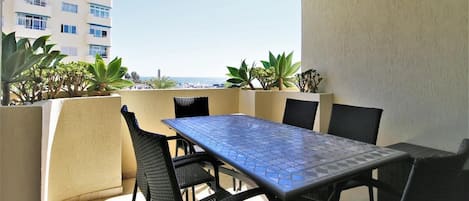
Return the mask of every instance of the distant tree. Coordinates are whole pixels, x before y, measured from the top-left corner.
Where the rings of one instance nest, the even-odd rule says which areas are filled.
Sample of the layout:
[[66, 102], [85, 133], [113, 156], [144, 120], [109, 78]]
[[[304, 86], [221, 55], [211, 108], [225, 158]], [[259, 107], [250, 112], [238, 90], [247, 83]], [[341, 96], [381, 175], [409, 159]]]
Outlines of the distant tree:
[[134, 71], [130, 73], [132, 74], [130, 75], [133, 82], [136, 83], [141, 83], [140, 77], [137, 72]]
[[128, 80], [132, 78], [131, 77], [129, 73], [126, 73], [124, 76], [124, 78]]
[[163, 89], [172, 88], [176, 86], [176, 81], [172, 80], [169, 77], [163, 76], [160, 78], [154, 79], [149, 81], [149, 83], [148, 83], [152, 88], [157, 89]]

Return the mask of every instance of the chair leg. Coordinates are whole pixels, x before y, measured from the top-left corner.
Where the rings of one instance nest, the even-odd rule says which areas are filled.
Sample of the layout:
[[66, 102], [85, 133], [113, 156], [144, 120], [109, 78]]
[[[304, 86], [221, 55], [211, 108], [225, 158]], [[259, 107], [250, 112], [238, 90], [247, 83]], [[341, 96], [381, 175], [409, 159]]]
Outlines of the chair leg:
[[220, 184], [219, 171], [219, 167], [216, 165], [215, 164], [213, 168], [214, 170], [215, 180], [214, 191], [217, 192], [220, 188], [221, 190]]
[[368, 186], [369, 195], [369, 199], [370, 201], [374, 201], [374, 197], [373, 186], [371, 185]]
[[178, 155], [178, 144], [179, 140], [176, 140], [176, 144], [175, 142], [176, 146], [175, 144], [176, 149], [175, 154], [176, 158]]
[[328, 199], [326, 200], [331, 201], [340, 201], [341, 192], [342, 190], [342, 186], [339, 184], [335, 184], [333, 187], [333, 189]]
[[187, 187], [185, 190], [185, 201], [189, 201], [189, 193]]
[[137, 190], [138, 186], [137, 184], [137, 180], [136, 178], [135, 183], [132, 197], [132, 201], [135, 201], [136, 199]]
[[186, 142], [183, 142], [184, 154], [184, 155], [188, 155], [187, 150], [188, 147]]
[[197, 200], [195, 198], [195, 188], [196, 187], [192, 186], [192, 201], [193, 201]]
[[236, 191], [236, 180], [233, 176], [232, 179], [233, 191], [237, 192]]
[[239, 186], [238, 191], [241, 191], [242, 189], [242, 180], [239, 180]]

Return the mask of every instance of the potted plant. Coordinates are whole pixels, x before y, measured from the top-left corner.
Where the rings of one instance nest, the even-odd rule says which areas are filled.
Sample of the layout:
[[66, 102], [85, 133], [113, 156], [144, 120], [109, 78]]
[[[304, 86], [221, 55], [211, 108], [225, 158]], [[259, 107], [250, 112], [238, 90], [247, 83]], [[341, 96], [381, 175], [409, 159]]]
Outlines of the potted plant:
[[294, 83], [295, 79], [294, 75], [299, 69], [301, 65], [301, 62], [292, 63], [293, 52], [287, 55], [286, 56], [285, 52], [276, 56], [273, 55], [272, 52], [269, 52], [269, 61], [261, 61], [264, 67], [264, 68], [268, 69], [272, 68], [274, 71], [274, 76], [275, 82], [272, 84], [280, 89], [278, 90], [282, 90], [284, 86], [289, 87], [295, 86]]
[[95, 63], [88, 66], [88, 70], [91, 74], [91, 78], [89, 79], [90, 85], [88, 88], [88, 91], [97, 95], [108, 95], [112, 91], [123, 88], [133, 86], [134, 84], [132, 81], [123, 79], [123, 78], [127, 71], [127, 68], [122, 66], [122, 59], [118, 57], [114, 58], [107, 66], [101, 56], [97, 55], [96, 54]]
[[[19, 99], [22, 104], [29, 103], [33, 103], [37, 101], [43, 100], [51, 97], [45, 97], [42, 95], [49, 95], [46, 93], [46, 89], [50, 91], [49, 89], [54, 86], [47, 86], [52, 83], [47, 82], [47, 72], [54, 71], [61, 60], [67, 56], [62, 54], [57, 50], [51, 50], [56, 45], [54, 44], [41, 43], [39, 51], [45, 56], [42, 58], [30, 68], [24, 71], [22, 74], [23, 77], [28, 78], [12, 85], [13, 89], [12, 91]], [[49, 37], [50, 36], [45, 36], [45, 42]]]
[[275, 73], [273, 69], [273, 68], [268, 67], [264, 66], [265, 67], [257, 67], [252, 70], [252, 76], [259, 81], [259, 82], [261, 86], [264, 90], [270, 90], [273, 85], [275, 82]]
[[17, 41], [16, 38], [15, 31], [7, 35], [2, 32], [2, 46], [1, 77], [2, 90], [3, 94], [1, 104], [5, 106], [10, 104], [11, 84], [27, 80], [31, 80], [31, 78], [23, 75], [23, 72], [31, 68], [38, 63], [48, 55], [45, 52], [41, 53], [37, 53], [37, 50], [41, 47], [45, 47], [47, 41], [50, 36], [44, 36], [40, 37], [34, 41], [32, 46], [28, 39], [24, 38]]
[[318, 87], [321, 82], [323, 79], [319, 73], [314, 69], [310, 69], [302, 73], [297, 74], [296, 77], [297, 82], [296, 84], [297, 86], [300, 90], [302, 92], [317, 93], [318, 91]]
[[229, 73], [226, 75], [230, 78], [226, 81], [232, 84], [237, 87], [242, 87], [247, 85], [253, 90], [255, 89], [253, 83], [252, 85], [252, 80], [255, 78], [252, 76], [252, 72], [254, 68], [255, 64], [253, 62], [253, 67], [249, 68], [248, 67], [245, 61], [246, 60], [242, 60], [240, 67], [238, 68], [227, 66]]

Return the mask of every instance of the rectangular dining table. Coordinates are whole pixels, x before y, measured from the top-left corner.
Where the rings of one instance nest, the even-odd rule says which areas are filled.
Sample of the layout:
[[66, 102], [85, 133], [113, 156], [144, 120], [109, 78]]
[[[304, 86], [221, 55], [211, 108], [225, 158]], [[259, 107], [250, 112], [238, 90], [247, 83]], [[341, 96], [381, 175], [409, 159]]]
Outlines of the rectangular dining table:
[[342, 180], [362, 171], [376, 168], [384, 164], [406, 158], [407, 153], [360, 142], [327, 134], [323, 134], [310, 130], [244, 115], [219, 115], [215, 116], [208, 116], [167, 119], [161, 120], [167, 125], [186, 139], [202, 148], [207, 152], [237, 169], [246, 175], [271, 194], [284, 201], [294, 200], [303, 194], [320, 187]]

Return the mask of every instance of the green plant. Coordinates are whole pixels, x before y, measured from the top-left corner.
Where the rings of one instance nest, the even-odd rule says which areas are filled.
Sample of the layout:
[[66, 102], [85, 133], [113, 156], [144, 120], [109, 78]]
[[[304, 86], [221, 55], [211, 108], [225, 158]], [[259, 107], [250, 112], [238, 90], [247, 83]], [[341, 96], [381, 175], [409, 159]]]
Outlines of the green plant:
[[107, 66], [101, 56], [96, 55], [95, 63], [88, 66], [88, 70], [91, 74], [90, 82], [90, 86], [88, 88], [89, 91], [96, 91], [100, 93], [107, 91], [111, 91], [128, 87], [135, 85], [132, 81], [126, 80], [121, 78], [127, 73], [127, 68], [121, 65], [122, 59], [117, 57], [113, 59]]
[[163, 76], [162, 77], [154, 79], [155, 80], [150, 80], [148, 84], [153, 88], [158, 89], [163, 89], [172, 88], [176, 86], [176, 81], [172, 80], [169, 77]]
[[[62, 54], [57, 50], [51, 50], [56, 44], [50, 44], [44, 43], [40, 46], [40, 50], [44, 56], [39, 62], [35, 64], [30, 68], [22, 73], [22, 76], [28, 78], [13, 85], [14, 87], [13, 93], [18, 97], [23, 104], [27, 102], [31, 103], [42, 100], [44, 99], [43, 95], [46, 90], [47, 92], [48, 98], [54, 98], [60, 92], [60, 88], [55, 92], [52, 89], [58, 86], [47, 86], [56, 82], [49, 82], [50, 79], [58, 79], [60, 78], [57, 73], [51, 74], [55, 69], [61, 60], [67, 56]], [[51, 93], [55, 94], [51, 97]], [[60, 83], [60, 80], [56, 81]]]
[[275, 84], [274, 82], [273, 86], [277, 86], [280, 90], [282, 90], [284, 85], [286, 87], [290, 87], [294, 86], [295, 79], [294, 75], [299, 69], [301, 65], [301, 62], [297, 62], [293, 64], [292, 63], [293, 52], [287, 55], [284, 53], [280, 54], [275, 57], [270, 51], [269, 54], [269, 61], [261, 61], [265, 69], [266, 68], [273, 68], [274, 70]]
[[47, 99], [51, 99], [56, 98], [58, 97], [63, 88], [66, 77], [65, 72], [66, 74], [65, 69], [60, 66], [56, 68], [46, 69], [44, 71], [44, 77], [43, 82], [47, 85], [46, 90], [47, 88]]
[[257, 67], [252, 70], [252, 76], [259, 81], [259, 82], [264, 90], [268, 90], [271, 88], [275, 81], [275, 76], [273, 68]]
[[252, 71], [255, 65], [253, 62], [252, 68], [248, 68], [248, 67], [246, 63], [243, 59], [239, 68], [227, 66], [229, 73], [226, 75], [230, 78], [226, 81], [236, 86], [241, 87], [248, 85], [251, 89], [255, 89], [251, 81], [255, 78], [252, 76]]
[[32, 46], [27, 38], [16, 40], [15, 31], [7, 35], [2, 32], [2, 50], [1, 73], [1, 82], [3, 95], [1, 103], [3, 105], [10, 105], [10, 84], [20, 82], [22, 81], [31, 80], [31, 78], [24, 76], [23, 72], [33, 67], [33, 65], [41, 61], [41, 59], [45, 58], [46, 54], [42, 53], [36, 53], [37, 49], [44, 46], [49, 36], [44, 36], [40, 37], [34, 41]]
[[89, 79], [91, 79], [91, 75], [89, 71], [87, 70], [87, 66], [89, 66], [89, 64], [84, 62], [72, 62], [67, 64], [63, 64], [62, 68], [63, 68], [65, 73], [64, 90], [69, 96], [70, 97], [74, 97], [81, 96], [82, 94], [87, 88], [89, 84]]
[[302, 73], [296, 75], [297, 82], [296, 84], [302, 93], [303, 92], [317, 93], [319, 84], [320, 84], [323, 79], [319, 73], [314, 69], [310, 69]]
[[44, 70], [45, 73], [43, 81], [47, 86], [47, 99], [62, 97], [75, 97], [82, 96], [83, 92], [88, 86], [88, 79], [90, 78], [90, 74], [87, 70], [88, 63], [83, 62], [72, 62], [67, 64], [61, 63], [55, 68], [48, 68]]

